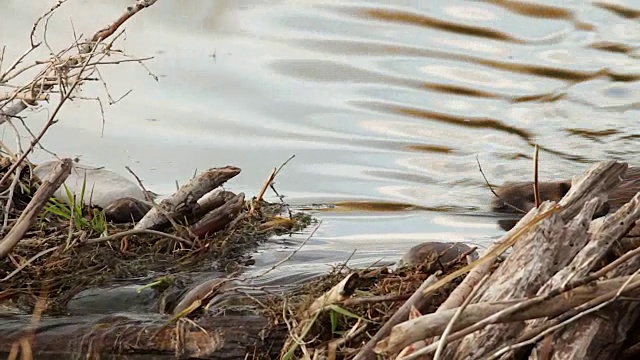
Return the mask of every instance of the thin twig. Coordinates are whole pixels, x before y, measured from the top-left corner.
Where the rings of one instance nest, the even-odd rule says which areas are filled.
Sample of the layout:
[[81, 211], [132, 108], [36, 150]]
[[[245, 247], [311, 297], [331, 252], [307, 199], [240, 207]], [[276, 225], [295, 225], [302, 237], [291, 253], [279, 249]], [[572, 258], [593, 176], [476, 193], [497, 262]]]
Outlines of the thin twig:
[[[259, 204], [262, 200], [267, 189], [270, 187], [273, 189], [272, 185], [277, 175], [284, 167], [287, 164], [296, 156], [292, 155], [277, 168], [274, 168], [270, 174], [265, 181], [255, 200], [252, 203], [249, 212], [250, 215], [254, 215], [256, 210], [259, 206]], [[276, 195], [280, 196], [279, 195], [276, 191]]]
[[589, 280], [594, 280], [599, 278], [605, 275], [633, 257], [640, 255], [640, 247], [639, 247], [631, 251], [627, 252], [614, 261], [595, 272], [589, 275]]
[[8, 220], [11, 208], [13, 204], [13, 199], [16, 185], [19, 183], [22, 170], [22, 165], [16, 169], [16, 174], [15, 172], [14, 178], [9, 188], [9, 192], [5, 209], [5, 215], [3, 221], [2, 227], [0, 230], [0, 235], [4, 235], [8, 224]]
[[6, 281], [10, 279], [17, 274], [23, 269], [28, 266], [34, 261], [40, 257], [57, 250], [59, 249], [59, 245], [51, 248], [41, 251], [22, 264], [17, 268], [9, 274], [2, 279], [0, 279], [0, 283]]
[[630, 286], [632, 280], [640, 273], [640, 268], [631, 275], [619, 289], [597, 297], [586, 303], [576, 308], [573, 312], [577, 312], [575, 315], [571, 312], [563, 314], [563, 318], [567, 319], [561, 322], [557, 319], [551, 320], [557, 324], [554, 324], [530, 339], [502, 348], [491, 355], [488, 360], [498, 359], [505, 353], [527, 345], [535, 344], [538, 341], [547, 335], [552, 333], [561, 328], [585, 316], [595, 312], [609, 305], [618, 299], [628, 286], [631, 290], [635, 289], [640, 282], [636, 281]]
[[359, 352], [354, 358], [354, 360], [375, 359], [376, 357], [373, 351], [378, 342], [389, 334], [394, 326], [407, 319], [412, 307], [425, 299], [423, 292], [424, 290], [436, 282], [440, 272], [440, 271], [428, 277], [411, 296], [391, 317], [365, 345], [361, 348]]
[[296, 155], [295, 154], [290, 157], [284, 162], [279, 166], [275, 173], [275, 176], [277, 176], [282, 169], [292, 160], [294, 159]]
[[[40, 142], [42, 138], [49, 128], [55, 123], [55, 119], [62, 106], [69, 98], [76, 87], [81, 81], [75, 81], [67, 92], [58, 103], [45, 125], [35, 139], [31, 141], [29, 148], [20, 156], [6, 172], [4, 176], [0, 180], [0, 186], [2, 186], [8, 178], [25, 159], [32, 150], [36, 144]], [[91, 59], [94, 53], [93, 50], [84, 62], [80, 71], [81, 75], [84, 71], [88, 63]]]
[[539, 152], [539, 148], [537, 144], [535, 145], [534, 160], [533, 158], [534, 166], [534, 177], [533, 188], [534, 196], [535, 208], [539, 208], [541, 200], [540, 198], [539, 189], [538, 176], [539, 162], [538, 158]]
[[479, 170], [485, 182], [489, 188], [491, 192], [507, 206], [520, 213], [526, 214], [527, 213], [523, 210], [518, 208], [504, 201], [495, 191], [488, 181], [482, 169], [478, 156], [476, 156], [476, 160], [479, 168]]

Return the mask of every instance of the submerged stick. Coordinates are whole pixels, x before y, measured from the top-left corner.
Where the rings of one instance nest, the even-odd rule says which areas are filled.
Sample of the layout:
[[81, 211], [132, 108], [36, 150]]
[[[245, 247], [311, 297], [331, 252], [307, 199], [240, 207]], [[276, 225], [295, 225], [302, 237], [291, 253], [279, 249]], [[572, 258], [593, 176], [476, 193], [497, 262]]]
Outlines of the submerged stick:
[[31, 226], [44, 206], [49, 200], [70, 174], [72, 163], [72, 159], [66, 158], [59, 162], [53, 170], [42, 183], [25, 209], [7, 235], [0, 243], [0, 259], [4, 259], [18, 242], [20, 241]]
[[539, 191], [539, 185], [538, 178], [539, 170], [538, 172], [539, 166], [539, 162], [538, 158], [539, 152], [539, 148], [537, 144], [535, 145], [534, 160], [533, 158], [534, 164], [534, 179], [533, 186], [534, 198], [535, 208], [539, 208], [541, 201]]

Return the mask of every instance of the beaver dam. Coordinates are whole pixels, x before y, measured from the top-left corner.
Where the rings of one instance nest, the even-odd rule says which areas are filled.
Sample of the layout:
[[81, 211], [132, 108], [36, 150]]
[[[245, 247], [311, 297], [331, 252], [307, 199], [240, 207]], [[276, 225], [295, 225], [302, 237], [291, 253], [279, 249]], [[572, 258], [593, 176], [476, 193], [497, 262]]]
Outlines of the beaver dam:
[[[14, 209], [9, 215], [9, 230], [0, 244], [3, 254], [1, 269], [4, 308], [0, 330], [0, 349], [4, 354], [30, 353], [38, 358], [85, 357], [240, 359], [405, 359], [428, 358], [451, 359], [570, 359], [635, 358], [640, 350], [637, 296], [640, 291], [640, 250], [637, 246], [640, 193], [614, 213], [594, 217], [606, 205], [607, 193], [618, 184], [628, 165], [613, 161], [600, 163], [574, 179], [571, 189], [558, 203], [547, 201], [534, 208], [477, 260], [467, 252], [445, 262], [436, 252], [419, 264], [408, 264], [392, 269], [385, 267], [353, 269], [344, 264], [306, 284], [288, 287], [260, 285], [258, 279], [239, 276], [238, 270], [252, 247], [277, 232], [295, 231], [311, 223], [307, 215], [282, 216], [282, 206], [244, 199], [244, 195], [221, 191], [209, 198], [218, 206], [201, 209], [208, 201], [196, 201], [239, 173], [238, 167], [215, 168], [202, 172], [173, 195], [151, 206], [135, 224], [106, 222], [108, 209], [78, 209], [82, 216], [63, 217], [51, 209], [61, 204], [50, 199], [72, 166], [70, 159], [60, 161], [42, 182], [34, 181], [26, 170], [17, 181], [22, 185], [13, 192]], [[63, 316], [66, 301], [78, 291], [122, 277], [141, 276], [156, 273], [148, 288], [154, 293], [154, 311], [144, 314], [125, 312], [91, 316]], [[181, 281], [171, 274], [201, 268], [209, 261], [224, 259], [226, 274], [198, 281]]]
[[[30, 49], [2, 71], [0, 82], [11, 90], [0, 106], [0, 124], [15, 119], [30, 106], [60, 98], [43, 127], [26, 148], [0, 158], [0, 351], [8, 359], [112, 358], [141, 359], [527, 359], [636, 359], [640, 353], [639, 297], [640, 293], [639, 192], [621, 207], [611, 208], [607, 198], [629, 166], [615, 161], [600, 162], [572, 180], [569, 190], [560, 199], [536, 204], [482, 255], [458, 247], [429, 243], [418, 256], [407, 256], [393, 268], [377, 266], [356, 270], [345, 263], [302, 284], [270, 284], [265, 275], [281, 263], [255, 276], [244, 275], [256, 247], [274, 236], [296, 232], [314, 225], [309, 214], [292, 212], [286, 204], [264, 202], [263, 195], [277, 173], [275, 169], [255, 198], [233, 192], [233, 180], [242, 171], [236, 166], [214, 167], [199, 173], [161, 201], [138, 180], [138, 188], [107, 171], [84, 169], [69, 158], [37, 165], [26, 159], [57, 119], [57, 113], [68, 99], [80, 99], [73, 91], [85, 82], [96, 80], [96, 68], [117, 63], [113, 56], [127, 54], [113, 46], [122, 33], [120, 26], [157, 1], [138, 0], [113, 21], [83, 40], [75, 38], [69, 46], [40, 60], [28, 57], [41, 43], [35, 33], [41, 28], [45, 40], [47, 21], [65, 1], [59, 1], [32, 24]], [[89, 297], [100, 298], [104, 306], [94, 311], [78, 311], [74, 304]], [[93, 191], [91, 175], [100, 173], [113, 191]], [[32, 80], [19, 77], [36, 65]], [[142, 64], [148, 58], [124, 57]], [[124, 289], [134, 283], [134, 292]]]

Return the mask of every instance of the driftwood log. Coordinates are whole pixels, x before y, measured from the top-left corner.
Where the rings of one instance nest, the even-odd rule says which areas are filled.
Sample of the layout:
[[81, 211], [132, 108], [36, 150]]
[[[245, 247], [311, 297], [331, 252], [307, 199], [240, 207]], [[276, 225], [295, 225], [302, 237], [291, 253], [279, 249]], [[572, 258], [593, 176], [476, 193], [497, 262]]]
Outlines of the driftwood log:
[[[513, 252], [494, 274], [474, 300], [475, 303], [507, 300], [528, 297], [536, 294], [548, 292], [570, 277], [585, 275], [603, 258], [612, 243], [621, 239], [631, 228], [640, 217], [640, 209], [634, 200], [614, 214], [608, 216], [606, 222], [614, 226], [601, 226], [596, 233], [588, 234], [585, 222], [591, 219], [593, 214], [606, 198], [608, 191], [618, 184], [621, 176], [627, 169], [627, 165], [615, 162], [604, 162], [593, 167], [581, 178], [576, 178], [571, 190], [559, 203], [564, 208], [538, 225], [536, 229], [514, 246]], [[448, 355], [453, 359], [481, 357], [497, 348], [507, 346], [509, 338], [514, 338], [523, 331], [524, 323], [517, 323], [491, 325], [480, 331], [466, 337], [456, 349], [455, 344], [449, 348]], [[589, 343], [598, 339], [592, 336], [589, 342], [568, 341], [571, 345], [585, 348]], [[574, 218], [588, 200], [596, 199], [578, 217]], [[635, 211], [625, 216], [619, 215], [628, 213], [628, 207], [635, 207]], [[557, 357], [551, 353], [552, 358], [572, 359], [564, 356]], [[547, 207], [541, 207], [538, 212], [545, 211]]]
[[134, 229], [156, 229], [164, 225], [171, 220], [166, 217], [168, 216], [174, 219], [179, 219], [186, 216], [192, 215], [202, 207], [197, 203], [202, 197], [216, 189], [232, 178], [239, 174], [242, 169], [232, 166], [208, 169], [179, 188], [178, 191], [168, 198], [161, 201], [158, 205], [153, 207], [136, 225]]

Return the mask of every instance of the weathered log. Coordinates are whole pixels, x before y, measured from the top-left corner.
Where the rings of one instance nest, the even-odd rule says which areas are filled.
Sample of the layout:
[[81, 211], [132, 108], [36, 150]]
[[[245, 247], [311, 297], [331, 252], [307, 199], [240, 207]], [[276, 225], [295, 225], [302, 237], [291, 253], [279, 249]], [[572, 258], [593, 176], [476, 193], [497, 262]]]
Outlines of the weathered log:
[[6, 356], [11, 349], [13, 343], [26, 336], [33, 336], [33, 340], [30, 344], [35, 359], [53, 359], [82, 357], [94, 359], [102, 357], [113, 358], [124, 355], [129, 359], [185, 359], [189, 358], [210, 359], [243, 359], [248, 354], [255, 354], [257, 358], [276, 358], [287, 334], [286, 326], [270, 326], [267, 319], [257, 316], [240, 316], [206, 317], [193, 321], [180, 320], [176, 323], [170, 323], [167, 316], [130, 314], [114, 314], [97, 318], [82, 317], [46, 318], [32, 328], [29, 324], [31, 317], [4, 318], [0, 331], [0, 353]]
[[[630, 277], [624, 276], [578, 287], [565, 293], [538, 303], [523, 311], [515, 313], [507, 319], [502, 319], [500, 323], [518, 324], [525, 320], [551, 316], [555, 316], [597, 297], [619, 289]], [[395, 354], [408, 345], [421, 339], [439, 335], [445, 328], [458, 308], [454, 308], [421, 316], [394, 326], [389, 337], [383, 341], [379, 342], [375, 349], [377, 353], [385, 355]], [[469, 305], [464, 311], [459, 319], [454, 325], [453, 330], [456, 331], [476, 323], [490, 316], [521, 302], [522, 300], [513, 300], [497, 302], [484, 302]], [[640, 288], [640, 278], [630, 284], [627, 292], [633, 291], [634, 287]]]
[[154, 229], [166, 224], [169, 220], [166, 218], [165, 213], [172, 218], [177, 219], [189, 214], [192, 214], [197, 207], [197, 201], [205, 195], [223, 184], [240, 173], [241, 169], [233, 166], [227, 166], [220, 168], [213, 168], [205, 171], [184, 185], [180, 187], [178, 191], [152, 209], [136, 224], [135, 229]]
[[[523, 234], [517, 241], [512, 252], [480, 290], [472, 302], [486, 302], [505, 301], [533, 296], [546, 281], [568, 262], [571, 258], [561, 258], [561, 263], [557, 263], [556, 254], [568, 253], [562, 247], [572, 245], [554, 238], [558, 235], [566, 235], [565, 223], [574, 218], [578, 212], [582, 210], [581, 221], [588, 223], [594, 212], [593, 207], [599, 205], [606, 197], [606, 193], [620, 182], [619, 175], [626, 170], [628, 165], [610, 161], [596, 164], [581, 177], [576, 177], [575, 182], [568, 194], [560, 201], [560, 211], [553, 213]], [[493, 325], [465, 338], [459, 351], [456, 355], [457, 343], [449, 344], [444, 358], [460, 358], [481, 356], [505, 341], [511, 335], [517, 334], [524, 324], [518, 323], [510, 325]], [[528, 227], [528, 223], [535, 219], [540, 219], [540, 214], [548, 213], [554, 206], [554, 202], [545, 202], [538, 208], [532, 209], [518, 224], [487, 251], [483, 258], [489, 256], [488, 260], [475, 267], [450, 297], [462, 300], [466, 297], [465, 293], [474, 286], [473, 281], [478, 280], [488, 271], [499, 251], [507, 245], [513, 243], [513, 237]], [[594, 198], [599, 198], [587, 209], [583, 209], [583, 205]], [[447, 300], [440, 308], [446, 309], [453, 304]], [[425, 338], [424, 334], [419, 334], [411, 342]], [[573, 235], [579, 239], [582, 233], [578, 232]], [[384, 349], [384, 341], [379, 344], [380, 349]], [[582, 234], [586, 236], [586, 231], [583, 226]], [[413, 333], [421, 333], [416, 328]]]
[[[633, 327], [640, 314], [637, 301], [625, 301], [613, 303], [591, 315], [586, 316], [553, 334], [553, 340], [554, 346], [550, 348], [550, 359], [578, 359], [582, 360], [601, 359], [604, 353], [610, 358], [614, 358], [621, 351], [629, 330]], [[636, 257], [631, 259], [621, 267], [615, 270], [614, 275], [632, 274], [640, 268], [640, 258]], [[541, 344], [539, 343], [529, 358], [533, 360], [539, 359]], [[637, 298], [640, 294], [640, 288], [626, 293], [627, 297]], [[510, 357], [501, 357], [505, 360]]]
[[[581, 217], [575, 221], [581, 223], [591, 218], [596, 209], [584, 210], [583, 208], [586, 202], [596, 198], [599, 206], [606, 198], [608, 192], [620, 182], [620, 176], [627, 170], [627, 164], [612, 161], [597, 163], [582, 175], [574, 177], [574, 183], [568, 193], [559, 203], [561, 210], [541, 222], [524, 238], [517, 243], [512, 252], [494, 273], [474, 299], [474, 303], [483, 302], [504, 301], [517, 298], [532, 297], [557, 272], [572, 260], [572, 256], [558, 257], [558, 254], [574, 254], [582, 247], [573, 245], [586, 242], [586, 231], [571, 231], [571, 225], [565, 228], [565, 223], [569, 222], [582, 210]], [[468, 336], [458, 343], [450, 344], [445, 353], [447, 358], [457, 359], [481, 357], [516, 336], [524, 327], [524, 323], [490, 325], [482, 330]], [[540, 208], [531, 210], [539, 213], [546, 210], [544, 205]], [[573, 238], [566, 238], [570, 233]]]
[[223, 190], [220, 188], [219, 190], [215, 190], [199, 199], [193, 211], [193, 218], [198, 219], [202, 218], [206, 214], [218, 208], [223, 205], [236, 196], [236, 194], [230, 191]]
[[34, 222], [44, 206], [69, 175], [72, 167], [72, 159], [65, 158], [60, 161], [43, 181], [31, 200], [7, 235], [0, 242], [0, 259], [4, 259], [18, 242], [19, 242]]
[[[606, 307], [593, 316], [584, 317], [570, 326], [554, 333], [555, 345], [551, 350], [552, 358], [569, 359], [597, 359], [603, 353], [616, 354], [620, 351], [628, 331], [634, 324], [639, 315], [637, 302], [628, 302]], [[557, 287], [563, 281], [567, 281], [571, 277], [578, 277], [587, 275], [604, 256], [614, 242], [626, 234], [636, 223], [640, 216], [640, 193], [615, 213], [608, 216], [595, 227], [595, 231], [591, 235], [591, 240], [576, 257], [570, 266], [564, 269], [571, 269], [571, 273], [562, 271], [551, 282]], [[630, 275], [640, 269], [640, 258], [634, 256], [608, 275], [609, 278], [619, 276]], [[537, 344], [538, 351], [532, 352], [530, 359], [536, 359], [541, 345]], [[528, 328], [535, 327], [539, 322], [528, 323]], [[630, 296], [637, 297], [640, 292], [631, 292]], [[551, 287], [544, 286], [546, 291]]]
[[222, 229], [239, 215], [240, 212], [244, 203], [245, 193], [240, 193], [222, 205], [203, 217], [200, 221], [191, 226], [191, 232], [197, 237], [202, 237], [216, 232]]

